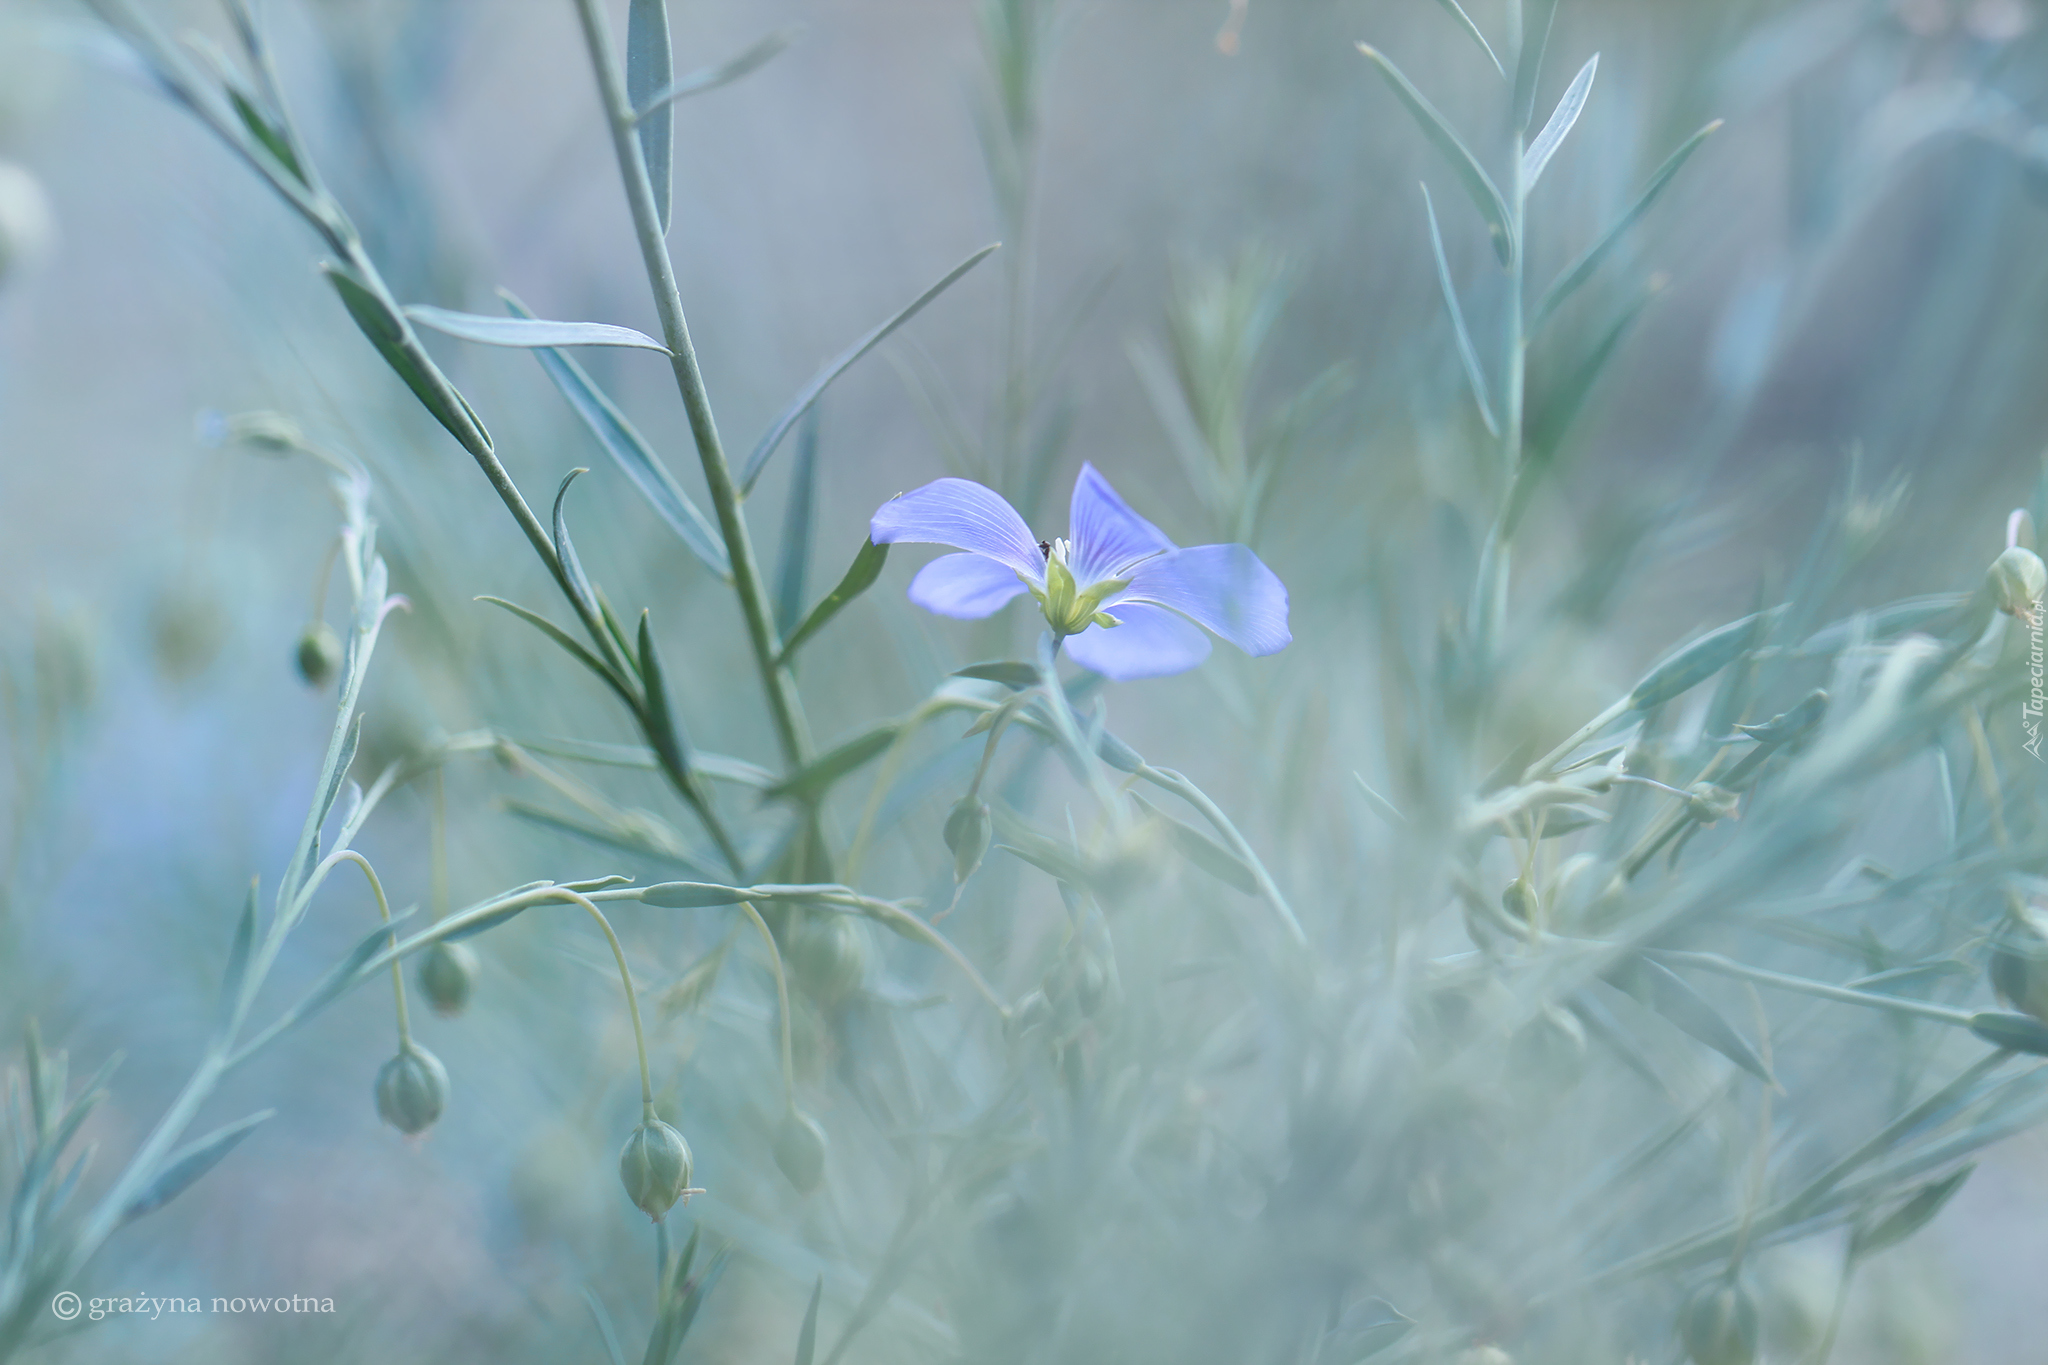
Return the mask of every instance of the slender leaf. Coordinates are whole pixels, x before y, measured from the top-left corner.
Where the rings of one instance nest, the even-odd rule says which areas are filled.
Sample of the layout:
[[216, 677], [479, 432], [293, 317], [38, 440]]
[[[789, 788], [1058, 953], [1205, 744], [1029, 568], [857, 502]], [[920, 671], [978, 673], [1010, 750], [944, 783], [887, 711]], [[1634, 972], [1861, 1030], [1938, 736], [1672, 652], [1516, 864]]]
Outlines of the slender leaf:
[[1504, 267], [1511, 265], [1518, 249], [1507, 204], [1497, 187], [1446, 120], [1390, 59], [1368, 44], [1359, 43], [1359, 50], [1373, 62], [1426, 136], [1445, 159], [1488, 224], [1496, 255]]
[[1980, 1012], [1972, 1017], [1968, 1027], [1975, 1035], [2003, 1049], [2048, 1057], [2048, 1026], [2024, 1014], [1997, 1012]]
[[686, 1337], [703, 1302], [721, 1277], [730, 1258], [730, 1247], [721, 1247], [711, 1258], [702, 1274], [683, 1282], [679, 1269], [678, 1282], [657, 1318], [642, 1365], [670, 1365]]
[[250, 959], [258, 912], [258, 883], [252, 879], [247, 897], [238, 920], [222, 982], [218, 1012], [218, 1025], [224, 1028], [234, 1010], [240, 995]]
[[636, 120], [645, 120], [658, 110], [684, 98], [708, 92], [738, 80], [758, 69], [786, 49], [802, 31], [801, 26], [789, 26], [770, 33], [732, 58], [715, 66], [701, 68], [685, 74], [643, 101], [635, 99]]
[[123, 1210], [123, 1221], [132, 1221], [167, 1204], [214, 1167], [256, 1127], [274, 1116], [276, 1110], [264, 1110], [222, 1128], [183, 1148], [169, 1160], [162, 1170]]
[[1036, 686], [1041, 679], [1035, 666], [1019, 662], [999, 661], [971, 665], [954, 671], [953, 676], [995, 682], [1014, 690], [1023, 690]]
[[1708, 137], [1723, 125], [1717, 118], [1703, 127], [1672, 153], [1651, 177], [1645, 188], [1626, 212], [1584, 253], [1565, 269], [1546, 291], [1532, 313], [1529, 331], [1534, 332], [1562, 302], [1586, 282], [1627, 231], [1636, 223], [1668, 185], [1686, 161]]
[[415, 912], [410, 909], [394, 915], [390, 923], [381, 925], [357, 943], [350, 953], [326, 973], [308, 994], [286, 1012], [273, 1027], [273, 1032], [280, 1032], [302, 1022], [327, 1006], [359, 982], [367, 964], [395, 940], [393, 929]]
[[824, 366], [762, 437], [747, 459], [740, 478], [741, 496], [750, 494], [766, 464], [788, 432], [837, 377], [998, 248], [1001, 243], [993, 243], [974, 252], [894, 316], [877, 326]]
[[1652, 668], [1630, 693], [1630, 705], [1633, 710], [1646, 711], [1690, 689], [1742, 655], [1776, 624], [1787, 608], [1783, 605], [1741, 618], [1686, 645]]
[[872, 586], [883, 569], [890, 547], [865, 541], [838, 585], [816, 605], [783, 646], [779, 658], [785, 663], [794, 657], [796, 651], [853, 600]]
[[881, 755], [895, 740], [901, 729], [900, 722], [889, 721], [877, 726], [834, 748], [766, 792], [767, 797], [793, 800], [803, 804], [810, 804], [822, 799], [838, 780]]
[[653, 338], [631, 328], [601, 323], [556, 321], [522, 317], [498, 317], [447, 310], [426, 305], [406, 305], [402, 311], [412, 322], [461, 339], [485, 345], [516, 348], [600, 346], [648, 349], [668, 354], [668, 348]]
[[1749, 1043], [1688, 983], [1657, 961], [1639, 956], [1606, 973], [1606, 979], [1692, 1037], [1721, 1054], [1768, 1085], [1776, 1086], [1775, 1078]]
[[[535, 348], [534, 355], [586, 427], [691, 551], [721, 578], [731, 577], [730, 563], [721, 536], [630, 422], [572, 358], [553, 348]], [[516, 298], [501, 289], [500, 294], [509, 311], [524, 319], [532, 316]]]
[[672, 215], [673, 111], [671, 104], [655, 98], [673, 82], [673, 54], [666, 0], [630, 0], [627, 27], [626, 75], [628, 99], [634, 109], [646, 111], [638, 117], [638, 138], [663, 235], [667, 233]]
[[286, 171], [303, 186], [308, 183], [302, 167], [283, 132], [268, 120], [249, 97], [230, 84], [225, 91], [235, 112], [245, 128], [265, 150], [269, 152]]
[[593, 1291], [586, 1285], [581, 1287], [581, 1293], [604, 1345], [610, 1365], [626, 1365], [625, 1358], [609, 1313]]
[[1862, 1260], [1906, 1240], [1932, 1220], [1962, 1187], [1977, 1167], [1971, 1163], [1945, 1177], [1923, 1185], [1882, 1220], [1871, 1226], [1857, 1228], [1851, 1239], [1850, 1256], [1852, 1260]]
[[818, 411], [815, 407], [808, 413], [801, 430], [785, 510], [774, 600], [776, 628], [785, 638], [796, 625], [801, 612], [809, 566], [814, 523], [813, 511], [815, 496], [818, 436]]
[[1453, 328], [1456, 344], [1476, 404], [1488, 432], [1497, 437], [1500, 432], [1482, 367], [1473, 343], [1452, 281], [1439, 227], [1428, 188], [1425, 183], [1422, 187], [1440, 287]]
[[1546, 167], [1578, 119], [1590, 94], [1600, 55], [1596, 52], [1577, 74], [1538, 136], [1525, 151], [1522, 166], [1522, 188], [1525, 195], [1537, 183]]
[[346, 267], [329, 260], [320, 267], [355, 322], [392, 369], [430, 412], [466, 449], [490, 451], [491, 439], [473, 410], [426, 353], [404, 317]]
[[1516, 470], [1503, 518], [1503, 534], [1513, 534], [1536, 487], [1554, 465], [1567, 431], [1584, 407], [1599, 379], [1655, 293], [1647, 290], [1617, 318], [1565, 380], [1551, 392], [1531, 418], [1522, 461]]
[[1497, 72], [1505, 80], [1507, 75], [1504, 65], [1478, 27], [1457, 0], [1438, 0], [1439, 4], [1460, 23], [1468, 35], [1477, 43]]
[[668, 771], [679, 776], [688, 774], [692, 767], [689, 741], [671, 707], [665, 682], [665, 676], [651, 632], [650, 613], [643, 611], [639, 627], [639, 661], [646, 697], [644, 715], [648, 739]]
[[1134, 795], [1132, 799], [1148, 814], [1161, 822], [1174, 846], [1189, 862], [1209, 875], [1248, 895], [1260, 895], [1260, 887], [1255, 873], [1240, 859], [1192, 827], [1161, 812], [1149, 803]]
[[1518, 59], [1512, 103], [1514, 127], [1518, 132], [1526, 129], [1533, 120], [1534, 102], [1549, 36], [1557, 6], [1557, 0], [1524, 0], [1523, 45]]
[[800, 1331], [794, 1365], [813, 1365], [816, 1344], [818, 1316], [822, 1295], [823, 1278], [820, 1274], [814, 1283], [814, 1287]]
[[580, 476], [590, 471], [579, 466], [569, 471], [559, 485], [551, 516], [551, 531], [557, 558], [580, 606], [593, 614], [596, 610], [595, 593], [575, 550], [566, 525], [565, 500], [572, 484]]
[[537, 613], [504, 599], [486, 595], [475, 599], [497, 605], [539, 629], [574, 658], [608, 683], [629, 706], [637, 708], [639, 703], [610, 668], [567, 633]]
[[678, 881], [653, 884], [645, 888], [640, 897], [641, 903], [661, 908], [707, 908], [735, 904], [747, 898], [746, 890], [714, 883]]

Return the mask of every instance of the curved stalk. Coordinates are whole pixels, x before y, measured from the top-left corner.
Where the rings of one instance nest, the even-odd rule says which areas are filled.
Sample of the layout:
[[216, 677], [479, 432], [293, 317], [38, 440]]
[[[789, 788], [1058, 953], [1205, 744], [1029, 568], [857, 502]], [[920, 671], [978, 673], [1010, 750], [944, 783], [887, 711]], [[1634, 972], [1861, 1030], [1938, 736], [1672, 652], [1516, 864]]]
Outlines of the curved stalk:
[[760, 935], [767, 949], [777, 991], [780, 1032], [780, 1059], [787, 1108], [795, 1110], [792, 1036], [790, 1013], [790, 1001], [782, 958], [769, 927], [754, 905], [748, 901], [741, 901], [740, 905]]

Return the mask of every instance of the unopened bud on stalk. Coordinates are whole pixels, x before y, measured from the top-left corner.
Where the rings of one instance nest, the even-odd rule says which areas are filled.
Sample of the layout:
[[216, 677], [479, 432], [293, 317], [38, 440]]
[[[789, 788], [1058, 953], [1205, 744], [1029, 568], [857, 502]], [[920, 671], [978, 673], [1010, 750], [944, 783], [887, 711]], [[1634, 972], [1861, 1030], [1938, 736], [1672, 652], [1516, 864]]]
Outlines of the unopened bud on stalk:
[[690, 1187], [693, 1163], [689, 1147], [678, 1130], [659, 1119], [649, 1119], [634, 1130], [622, 1148], [619, 1163], [620, 1177], [631, 1201], [657, 1223], [678, 1201], [694, 1191]]
[[1504, 890], [1501, 897], [1502, 908], [1513, 918], [1525, 924], [1534, 922], [1539, 906], [1539, 900], [1529, 881], [1524, 877], [1511, 882]]
[[955, 885], [963, 884], [980, 865], [992, 841], [992, 819], [987, 805], [976, 795], [970, 794], [963, 797], [954, 805], [944, 825], [944, 839], [954, 858]]
[[1678, 1322], [1680, 1338], [1693, 1365], [1753, 1365], [1758, 1358], [1759, 1314], [1753, 1298], [1737, 1280], [1725, 1279], [1708, 1283], [1693, 1293], [1681, 1309]]
[[778, 1167], [795, 1188], [807, 1194], [818, 1187], [823, 1177], [827, 1145], [826, 1136], [818, 1123], [802, 1111], [792, 1108], [786, 1114], [775, 1138], [774, 1155]]
[[475, 952], [467, 944], [443, 942], [434, 943], [423, 955], [417, 974], [420, 990], [437, 1014], [447, 1017], [459, 1015], [466, 1009], [472, 994], [479, 965]]
[[1987, 572], [1987, 580], [1999, 608], [2014, 616], [2031, 617], [2037, 605], [2048, 592], [2048, 568], [2034, 551], [2016, 545], [2002, 552]]
[[445, 1066], [429, 1051], [408, 1039], [397, 1055], [385, 1063], [378, 1073], [375, 1086], [376, 1106], [381, 1118], [408, 1136], [415, 1136], [432, 1126], [442, 1114], [446, 1101], [448, 1082]]
[[342, 646], [336, 633], [325, 621], [312, 621], [305, 626], [297, 642], [294, 658], [297, 670], [303, 681], [310, 687], [323, 688], [333, 680], [341, 662]]
[[800, 986], [821, 1005], [828, 1007], [838, 1004], [862, 985], [871, 951], [865, 925], [854, 915], [805, 911], [791, 933], [786, 952], [787, 962]]

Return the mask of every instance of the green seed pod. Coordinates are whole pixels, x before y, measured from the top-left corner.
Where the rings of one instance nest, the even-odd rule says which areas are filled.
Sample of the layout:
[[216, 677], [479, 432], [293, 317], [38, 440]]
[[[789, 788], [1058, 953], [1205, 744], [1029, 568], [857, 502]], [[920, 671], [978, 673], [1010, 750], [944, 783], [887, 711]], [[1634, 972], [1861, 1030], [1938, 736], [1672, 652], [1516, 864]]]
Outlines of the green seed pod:
[[1678, 1328], [1681, 1340], [1693, 1365], [1753, 1365], [1758, 1358], [1759, 1316], [1755, 1302], [1745, 1288], [1735, 1279], [1721, 1279], [1702, 1286], [1692, 1294], [1680, 1311]]
[[342, 653], [341, 642], [332, 628], [325, 621], [312, 621], [305, 626], [295, 648], [295, 665], [302, 679], [309, 687], [324, 688], [332, 681], [340, 665]]
[[479, 965], [475, 952], [467, 944], [443, 942], [434, 943], [423, 955], [417, 973], [419, 988], [437, 1014], [447, 1017], [459, 1015], [466, 1009], [472, 994]]
[[379, 1071], [375, 1086], [376, 1106], [381, 1118], [408, 1136], [418, 1135], [433, 1125], [441, 1115], [445, 1106], [448, 1087], [447, 1071], [437, 1057], [416, 1043], [408, 1041]]
[[693, 1165], [690, 1150], [682, 1135], [673, 1127], [658, 1119], [649, 1119], [634, 1130], [622, 1148], [619, 1161], [620, 1178], [633, 1204], [657, 1222], [689, 1191]]
[[977, 796], [971, 794], [962, 797], [953, 807], [944, 825], [944, 838], [947, 846], [954, 856], [954, 872], [956, 885], [963, 884], [980, 865], [992, 841], [992, 819], [987, 805]]
[[827, 1139], [820, 1125], [807, 1114], [793, 1108], [786, 1113], [775, 1139], [774, 1154], [777, 1165], [788, 1180], [799, 1192], [808, 1193], [817, 1188], [823, 1178], [827, 1147]]
[[2037, 604], [2048, 594], [2048, 568], [2037, 554], [2020, 546], [2015, 546], [2004, 551], [1991, 565], [1985, 577], [2000, 610], [2016, 616], [2031, 616]]
[[805, 912], [792, 929], [786, 948], [786, 962], [800, 987], [821, 1006], [828, 1008], [838, 1004], [859, 988], [866, 975], [871, 949], [865, 925], [854, 915]]
[[227, 434], [229, 439], [248, 446], [261, 453], [281, 456], [308, 449], [303, 432], [290, 418], [272, 411], [255, 410], [233, 415], [227, 421]]
[[1996, 994], [2016, 1009], [2048, 1024], [2048, 937], [2031, 920], [2007, 924], [1996, 945], [1990, 963], [1990, 978]]

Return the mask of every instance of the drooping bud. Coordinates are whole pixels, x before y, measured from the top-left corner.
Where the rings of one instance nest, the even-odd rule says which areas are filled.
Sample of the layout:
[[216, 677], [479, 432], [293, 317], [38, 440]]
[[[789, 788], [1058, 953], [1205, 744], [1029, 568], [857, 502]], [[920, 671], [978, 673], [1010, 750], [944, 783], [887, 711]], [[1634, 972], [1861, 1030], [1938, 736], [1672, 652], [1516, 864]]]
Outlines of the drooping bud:
[[434, 943], [423, 955], [417, 973], [419, 988], [437, 1014], [447, 1017], [459, 1016], [466, 1008], [472, 995], [479, 964], [474, 950], [464, 943], [443, 942]]
[[832, 913], [805, 912], [791, 932], [786, 952], [787, 962], [797, 982], [817, 1003], [828, 1008], [839, 1003], [861, 986], [869, 963], [870, 945], [865, 926], [856, 916]]
[[692, 1157], [687, 1143], [675, 1128], [658, 1119], [648, 1119], [633, 1131], [621, 1150], [619, 1165], [621, 1180], [633, 1204], [657, 1222], [691, 1191]]
[[306, 449], [307, 445], [303, 432], [295, 422], [282, 414], [265, 410], [254, 410], [233, 415], [227, 419], [227, 434], [229, 439], [248, 446], [261, 453], [282, 456]]
[[944, 839], [954, 858], [955, 885], [963, 884], [980, 865], [992, 841], [992, 819], [988, 806], [976, 795], [970, 794], [962, 797], [953, 807], [944, 825]]
[[1737, 1280], [1725, 1279], [1703, 1285], [1691, 1295], [1680, 1311], [1678, 1323], [1680, 1338], [1693, 1365], [1753, 1365], [1758, 1358], [1759, 1314], [1753, 1298]]
[[310, 687], [323, 688], [332, 681], [340, 665], [342, 652], [341, 642], [332, 628], [325, 621], [312, 621], [305, 626], [295, 648], [295, 665], [303, 681]]
[[798, 1191], [808, 1193], [817, 1188], [823, 1177], [827, 1146], [827, 1139], [820, 1125], [803, 1111], [792, 1108], [785, 1114], [774, 1143], [774, 1156], [779, 1169]]
[[376, 1106], [381, 1118], [408, 1136], [415, 1136], [432, 1126], [442, 1114], [447, 1097], [448, 1081], [445, 1066], [429, 1051], [408, 1039], [396, 1056], [385, 1063], [378, 1073], [375, 1086]]
[[2031, 550], [2016, 545], [2002, 552], [1987, 572], [1987, 580], [1999, 609], [2015, 616], [2031, 617], [2037, 606], [2048, 593], [2048, 566]]

